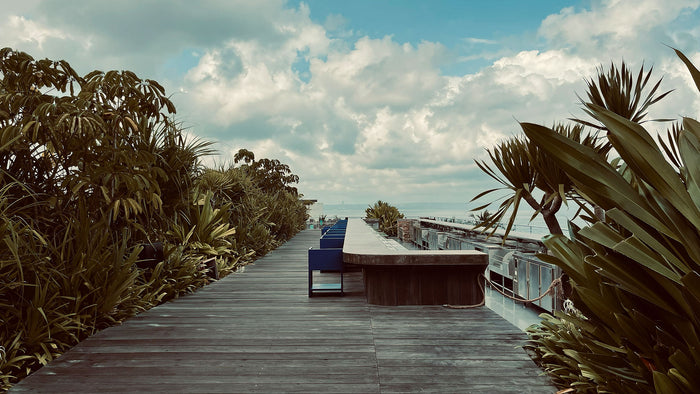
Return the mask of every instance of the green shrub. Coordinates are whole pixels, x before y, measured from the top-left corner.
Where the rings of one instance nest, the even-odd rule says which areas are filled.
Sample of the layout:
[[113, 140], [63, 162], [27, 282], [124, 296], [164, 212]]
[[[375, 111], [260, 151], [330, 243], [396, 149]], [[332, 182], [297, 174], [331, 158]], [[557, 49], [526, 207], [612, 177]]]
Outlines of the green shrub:
[[261, 159], [262, 164], [255, 160], [253, 152], [243, 149], [236, 155], [237, 161], [245, 160], [246, 164], [226, 168], [206, 169], [197, 183], [199, 189], [213, 192], [212, 200], [217, 208], [226, 205], [230, 213], [229, 219], [232, 227], [237, 230], [233, 237], [233, 248], [241, 256], [260, 256], [289, 239], [304, 227], [307, 216], [307, 210], [296, 190], [289, 184], [296, 182], [298, 178], [289, 174], [289, 167], [276, 160]]
[[[88, 336], [158, 304], [211, 282], [201, 261], [214, 256], [221, 277], [286, 240], [303, 227], [306, 211], [291, 183], [298, 181], [285, 164], [266, 159], [255, 162], [251, 151], [247, 167], [227, 170], [220, 185], [209, 178], [217, 171], [204, 169], [199, 159], [210, 152], [208, 141], [186, 141], [180, 125], [171, 119], [176, 110], [157, 81], [140, 79], [131, 71], [95, 71], [81, 77], [65, 61], [35, 60], [27, 54], [6, 48], [0, 50], [0, 234], [0, 391], [4, 390]], [[136, 267], [143, 243], [162, 242], [165, 258], [150, 270]]]
[[389, 236], [396, 236], [398, 232], [397, 224], [397, 220], [403, 218], [404, 216], [397, 208], [380, 200], [372, 206], [370, 206], [365, 210], [366, 218], [375, 219], [379, 219], [379, 230]]

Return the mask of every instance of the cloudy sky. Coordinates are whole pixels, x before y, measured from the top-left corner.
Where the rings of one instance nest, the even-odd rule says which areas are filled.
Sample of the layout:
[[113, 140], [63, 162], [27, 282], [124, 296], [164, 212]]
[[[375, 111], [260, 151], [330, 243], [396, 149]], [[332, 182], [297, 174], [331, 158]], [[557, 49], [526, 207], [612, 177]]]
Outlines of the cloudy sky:
[[[0, 45], [24, 51], [37, 58], [65, 59], [83, 75], [93, 70], [127, 69], [163, 83], [178, 108], [177, 116], [191, 134], [215, 142], [220, 154], [208, 162], [225, 163], [240, 148], [250, 149], [259, 157], [275, 158], [289, 165], [300, 178], [299, 190], [306, 196], [327, 203], [370, 203], [379, 199], [395, 203], [424, 202], [467, 202], [480, 191], [494, 186], [475, 166], [474, 159], [484, 158], [485, 148], [519, 131], [518, 120], [548, 125], [572, 116], [583, 116], [576, 95], [584, 95], [584, 78], [595, 75], [596, 67], [623, 60], [634, 67], [653, 66], [655, 77], [664, 77], [663, 87], [675, 91], [652, 110], [652, 117], [697, 116], [700, 112], [700, 98], [683, 66], [668, 46], [678, 48], [700, 65], [700, 0], [545, 0], [539, 1], [290, 0], [171, 0], [75, 0], [0, 0]], [[663, 129], [662, 125], [649, 124], [649, 129]]]

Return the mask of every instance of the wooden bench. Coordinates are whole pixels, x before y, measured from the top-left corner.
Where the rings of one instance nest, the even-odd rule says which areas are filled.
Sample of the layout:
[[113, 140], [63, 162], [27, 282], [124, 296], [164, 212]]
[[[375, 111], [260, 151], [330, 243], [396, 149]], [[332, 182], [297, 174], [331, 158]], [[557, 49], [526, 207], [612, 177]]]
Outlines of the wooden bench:
[[343, 249], [343, 263], [356, 265], [362, 267], [367, 303], [382, 305], [439, 305], [443, 304], [462, 305], [475, 305], [484, 301], [485, 294], [482, 276], [488, 264], [488, 256], [484, 253], [473, 250], [408, 250], [395, 241], [381, 236], [361, 219], [349, 219]]

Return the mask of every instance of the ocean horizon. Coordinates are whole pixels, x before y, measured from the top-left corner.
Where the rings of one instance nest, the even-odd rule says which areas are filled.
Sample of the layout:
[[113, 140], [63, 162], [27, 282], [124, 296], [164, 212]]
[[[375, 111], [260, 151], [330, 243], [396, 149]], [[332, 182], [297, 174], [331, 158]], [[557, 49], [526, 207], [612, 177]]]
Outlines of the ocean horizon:
[[[467, 220], [468, 216], [467, 203], [405, 203], [403, 204], [394, 204], [406, 218], [416, 218], [428, 216], [435, 216]], [[365, 217], [365, 210], [372, 204], [324, 204], [324, 214], [328, 217], [332, 217], [336, 216], [340, 217], [359, 218]]]
[[[398, 208], [405, 218], [414, 219], [425, 217], [446, 219], [451, 220], [469, 222], [471, 219], [467, 203], [431, 202], [424, 203], [418, 202], [412, 203], [401, 203], [391, 204]], [[371, 205], [354, 203], [348, 204], [343, 203], [339, 204], [329, 204], [323, 203], [323, 213], [328, 219], [336, 217], [341, 218], [365, 218], [365, 209]], [[545, 234], [548, 233], [546, 225], [540, 216], [537, 217], [530, 221], [533, 211], [523, 208], [516, 218], [514, 231], [537, 233]], [[562, 215], [560, 218], [560, 224], [565, 228], [568, 219]]]

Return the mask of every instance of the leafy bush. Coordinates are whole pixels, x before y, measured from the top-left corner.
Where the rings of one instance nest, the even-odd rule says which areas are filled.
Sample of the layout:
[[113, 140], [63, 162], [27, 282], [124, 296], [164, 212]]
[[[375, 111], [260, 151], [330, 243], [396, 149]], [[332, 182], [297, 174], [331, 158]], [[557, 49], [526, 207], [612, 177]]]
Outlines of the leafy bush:
[[396, 207], [380, 200], [372, 206], [370, 206], [365, 210], [366, 218], [375, 219], [379, 219], [379, 230], [390, 236], [396, 236], [398, 232], [397, 225], [397, 220], [405, 217]]
[[47, 239], [18, 216], [10, 214], [7, 198], [3, 195], [0, 216], [0, 279], [0, 295], [3, 303], [0, 316], [0, 340], [7, 353], [6, 358], [0, 365], [2, 369], [1, 379], [4, 385], [22, 377], [48, 362], [85, 337], [151, 306], [148, 299], [140, 297], [146, 288], [135, 283], [139, 273], [132, 268], [138, 256], [138, 250], [128, 251], [128, 238], [124, 237], [114, 242], [108, 226], [103, 222], [91, 223], [85, 210], [81, 209], [78, 217], [53, 234], [58, 237]]
[[214, 193], [212, 200], [217, 208], [227, 204], [231, 213], [230, 222], [236, 232], [233, 236], [235, 249], [239, 255], [262, 255], [289, 239], [304, 227], [307, 216], [307, 210], [296, 190], [290, 184], [298, 181], [298, 177], [290, 174], [289, 167], [276, 160], [263, 159], [256, 162], [254, 153], [242, 148], [235, 156], [236, 163], [244, 159], [245, 163], [239, 166], [232, 165], [227, 168], [207, 169], [201, 177], [198, 186], [201, 190], [208, 190]]
[[[66, 61], [35, 60], [27, 54], [6, 48], [0, 50], [0, 392], [93, 333], [186, 292], [191, 292], [211, 281], [201, 261], [215, 256], [219, 274], [224, 276], [257, 255], [262, 255], [303, 228], [306, 212], [295, 189], [289, 185], [299, 180], [283, 163], [265, 158], [257, 162], [248, 150], [249, 168], [233, 168], [221, 184], [210, 181], [217, 172], [203, 168], [199, 159], [210, 152], [208, 141], [186, 140], [180, 125], [171, 119], [176, 110], [157, 81], [140, 79], [131, 71], [95, 71], [80, 77]], [[141, 245], [159, 241], [163, 246], [163, 260], [147, 270], [138, 268]]]
[[[638, 393], [643, 392], [696, 392], [700, 384], [700, 266], [700, 122], [686, 117], [668, 133], [669, 141], [656, 143], [643, 126], [594, 103], [588, 103], [585, 108], [606, 130], [608, 139], [620, 157], [607, 161], [590, 148], [564, 137], [552, 130], [538, 125], [523, 123], [522, 127], [527, 137], [549, 154], [568, 175], [578, 193], [590, 203], [605, 210], [605, 218], [591, 217], [585, 228], [571, 227], [573, 239], [553, 234], [544, 240], [552, 255], [542, 255], [542, 259], [560, 266], [574, 282], [572, 299], [577, 311], [547, 316], [541, 326], [532, 328], [530, 349], [559, 386], [570, 387], [582, 392]], [[676, 51], [690, 71], [700, 91], [700, 73], [681, 52]]]

